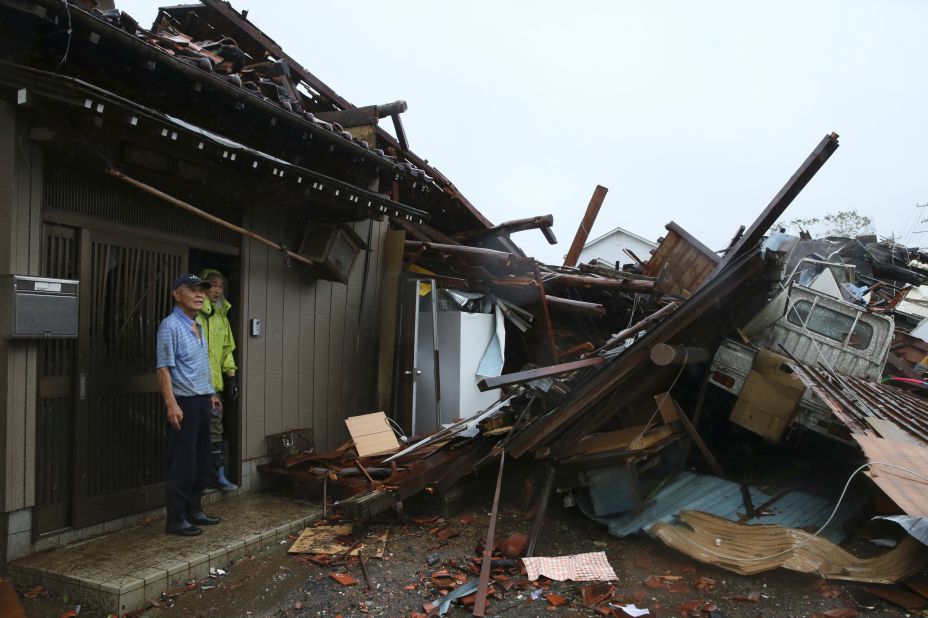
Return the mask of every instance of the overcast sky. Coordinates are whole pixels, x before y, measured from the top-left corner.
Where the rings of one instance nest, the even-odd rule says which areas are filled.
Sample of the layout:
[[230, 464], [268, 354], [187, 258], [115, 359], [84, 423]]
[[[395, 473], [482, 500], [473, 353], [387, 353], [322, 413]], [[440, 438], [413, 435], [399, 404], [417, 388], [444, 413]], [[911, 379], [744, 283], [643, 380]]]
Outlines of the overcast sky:
[[[715, 250], [724, 246], [740, 224], [750, 224], [825, 134], [837, 131], [842, 145], [787, 211], [786, 220], [851, 209], [873, 218], [877, 233], [928, 246], [928, 222], [928, 209], [914, 206], [928, 201], [925, 142], [928, 132], [925, 25], [928, 21], [928, 3], [917, 0], [852, 1], [702, 2], [554, 2], [424, 1], [284, 2], [280, 0], [236, 0], [232, 3], [313, 73], [357, 106], [405, 99], [410, 107], [402, 118], [412, 149], [443, 172], [493, 222], [552, 213], [559, 245], [549, 246], [537, 230], [513, 236], [529, 255], [558, 263], [568, 247], [596, 183], [610, 189], [590, 239], [619, 226], [654, 240], [668, 221], [675, 221]], [[117, 6], [148, 26], [164, 1], [117, 0]]]

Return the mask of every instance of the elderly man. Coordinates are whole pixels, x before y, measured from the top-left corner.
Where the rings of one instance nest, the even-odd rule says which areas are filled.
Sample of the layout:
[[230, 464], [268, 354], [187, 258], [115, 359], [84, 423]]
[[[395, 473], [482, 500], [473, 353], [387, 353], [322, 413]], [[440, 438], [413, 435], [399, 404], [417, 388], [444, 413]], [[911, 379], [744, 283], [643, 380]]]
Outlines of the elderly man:
[[192, 274], [183, 274], [172, 283], [172, 294], [176, 304], [171, 314], [162, 321], [158, 329], [156, 349], [156, 366], [161, 393], [167, 408], [167, 513], [166, 532], [183, 536], [195, 536], [202, 532], [197, 526], [218, 524], [221, 518], [208, 516], [202, 511], [201, 496], [211, 477], [210, 420], [211, 409], [222, 405], [211, 382], [207, 340], [196, 320], [197, 313], [202, 309], [209, 283]]

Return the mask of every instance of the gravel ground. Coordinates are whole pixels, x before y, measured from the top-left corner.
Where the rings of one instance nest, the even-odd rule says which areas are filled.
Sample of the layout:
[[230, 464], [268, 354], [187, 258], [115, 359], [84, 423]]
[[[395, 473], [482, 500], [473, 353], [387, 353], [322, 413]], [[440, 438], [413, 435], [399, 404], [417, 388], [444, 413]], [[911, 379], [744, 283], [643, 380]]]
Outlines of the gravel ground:
[[[409, 616], [439, 596], [431, 581], [432, 573], [444, 567], [457, 574], [453, 564], [468, 568], [487, 529], [488, 512], [469, 508], [449, 517], [422, 524], [386, 520], [392, 527], [384, 559], [369, 559], [368, 568], [372, 589], [367, 590], [362, 570], [356, 563], [341, 567], [323, 566], [287, 554], [288, 543], [271, 545], [231, 566], [227, 575], [207, 582], [141, 613], [150, 618], [199, 617], [327, 616]], [[825, 587], [818, 577], [782, 570], [746, 578], [693, 561], [643, 535], [622, 539], [609, 536], [604, 528], [574, 510], [552, 507], [536, 555], [554, 556], [604, 550], [617, 575], [614, 601], [636, 602], [658, 616], [804, 617], [853, 605], [847, 593], [861, 597], [860, 587], [830, 581]], [[536, 616], [596, 616], [595, 607], [581, 604], [581, 584], [570, 582], [543, 582], [538, 589], [514, 568], [507, 575], [511, 588], [490, 599], [487, 615], [503, 615], [514, 618]], [[24, 600], [29, 616], [58, 617], [74, 606], [57, 597]], [[529, 522], [514, 508], [504, 506], [497, 526], [498, 538], [529, 530]], [[858, 609], [860, 616], [895, 617], [914, 615], [871, 597], [875, 609]], [[335, 582], [329, 574], [348, 571], [359, 584], [345, 587]], [[644, 584], [652, 576], [665, 576], [665, 588], [653, 589]], [[544, 599], [549, 594], [564, 596], [565, 604], [555, 607]], [[434, 529], [449, 528], [455, 536], [440, 541]], [[470, 616], [470, 610], [454, 605], [449, 616]], [[716, 613], [685, 613], [686, 606], [702, 609], [717, 607]], [[428, 567], [425, 557], [437, 552], [439, 561]], [[87, 608], [79, 616], [104, 616]], [[755, 597], [756, 601], [737, 599]]]

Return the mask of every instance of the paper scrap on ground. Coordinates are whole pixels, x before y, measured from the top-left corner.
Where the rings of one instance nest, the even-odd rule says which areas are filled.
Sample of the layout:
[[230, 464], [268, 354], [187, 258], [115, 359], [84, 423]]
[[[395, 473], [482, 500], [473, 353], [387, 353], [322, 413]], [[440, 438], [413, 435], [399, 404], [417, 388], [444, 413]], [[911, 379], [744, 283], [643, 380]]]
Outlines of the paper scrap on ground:
[[[291, 546], [287, 553], [296, 554], [316, 554], [337, 555], [347, 552], [352, 544], [339, 539], [350, 536], [353, 529], [351, 524], [345, 525], [323, 526], [305, 528], [299, 537]], [[363, 550], [365, 556], [382, 558], [385, 548], [390, 527], [384, 526], [372, 526], [361, 540], [362, 544], [355, 548], [347, 555], [356, 556]]]
[[543, 575], [553, 580], [560, 581], [570, 580], [575, 581], [608, 581], [618, 579], [604, 552], [592, 552], [581, 554], [558, 557], [545, 557], [523, 558], [529, 580], [534, 580]]
[[622, 605], [610, 604], [611, 607], [617, 608], [621, 610], [629, 616], [634, 617], [632, 618], [651, 614], [647, 608], [638, 608], [635, 604]]

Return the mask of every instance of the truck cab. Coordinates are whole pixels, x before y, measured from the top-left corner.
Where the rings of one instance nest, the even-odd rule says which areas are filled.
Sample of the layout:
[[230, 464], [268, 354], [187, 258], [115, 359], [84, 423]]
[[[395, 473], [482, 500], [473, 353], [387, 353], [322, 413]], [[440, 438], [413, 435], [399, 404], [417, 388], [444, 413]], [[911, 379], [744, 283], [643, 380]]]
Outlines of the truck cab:
[[[776, 297], [741, 332], [742, 340], [730, 338], [723, 341], [713, 360], [709, 381], [710, 385], [736, 396], [740, 395], [760, 348], [764, 348], [781, 355], [784, 350], [803, 363], [815, 366], [821, 365], [840, 373], [873, 381], [880, 381], [893, 335], [894, 323], [889, 317], [867, 311], [866, 307], [848, 302], [831, 294], [796, 284], [790, 284]], [[806, 388], [796, 408], [792, 423], [840, 441], [850, 444], [848, 430], [835, 419], [822, 401]]]

